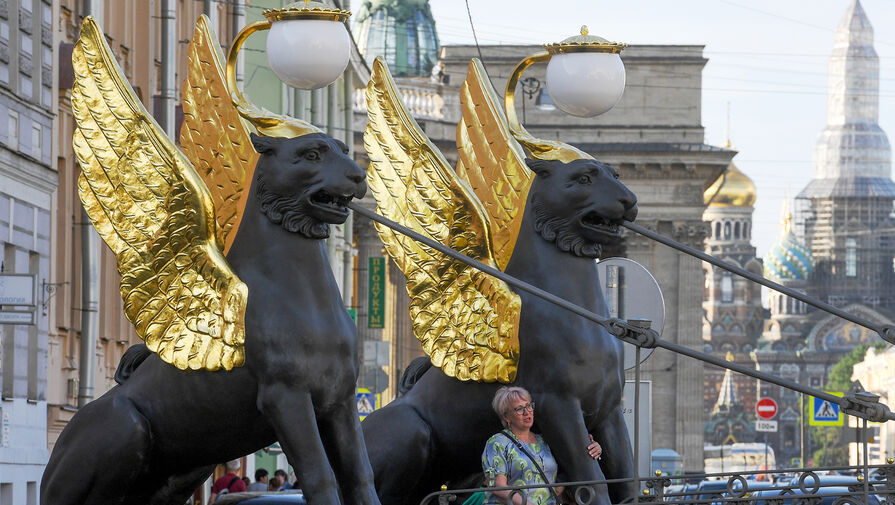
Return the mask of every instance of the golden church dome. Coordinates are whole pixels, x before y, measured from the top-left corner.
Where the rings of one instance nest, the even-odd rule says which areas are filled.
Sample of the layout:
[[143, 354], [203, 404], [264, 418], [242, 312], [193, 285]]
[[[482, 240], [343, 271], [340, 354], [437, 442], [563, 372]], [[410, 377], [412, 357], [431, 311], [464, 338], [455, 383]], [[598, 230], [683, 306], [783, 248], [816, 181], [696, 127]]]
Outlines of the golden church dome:
[[745, 207], [749, 207], [753, 206], [756, 200], [756, 189], [754, 184], [750, 178], [742, 172], [731, 162], [726, 170], [704, 193], [704, 203], [712, 207], [725, 207], [730, 206]]

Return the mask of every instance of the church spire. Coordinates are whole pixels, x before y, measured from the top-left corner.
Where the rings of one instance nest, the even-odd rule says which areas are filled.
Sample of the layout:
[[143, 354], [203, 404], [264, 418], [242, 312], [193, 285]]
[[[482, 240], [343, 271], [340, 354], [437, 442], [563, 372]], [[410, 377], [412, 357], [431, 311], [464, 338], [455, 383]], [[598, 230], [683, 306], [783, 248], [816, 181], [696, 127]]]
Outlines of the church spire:
[[[879, 107], [879, 59], [873, 45], [873, 28], [859, 0], [852, 0], [835, 31], [834, 45], [829, 64], [827, 117], [827, 126], [819, 137], [815, 150], [814, 179], [838, 179], [860, 177], [890, 179], [890, 145], [885, 133], [878, 125]], [[815, 193], [822, 188], [814, 188], [806, 196], [829, 196]], [[845, 184], [838, 192], [856, 191]], [[835, 196], [865, 196], [856, 194], [839, 194]], [[827, 189], [821, 193], [831, 191], [833, 186]]]
[[[718, 397], [712, 412], [713, 414], [720, 413], [725, 413], [730, 411], [731, 407], [738, 403], [735, 384], [734, 383], [731, 370], [727, 369], [723, 378]], [[729, 362], [734, 362], [734, 356], [729, 350], [725, 358]]]

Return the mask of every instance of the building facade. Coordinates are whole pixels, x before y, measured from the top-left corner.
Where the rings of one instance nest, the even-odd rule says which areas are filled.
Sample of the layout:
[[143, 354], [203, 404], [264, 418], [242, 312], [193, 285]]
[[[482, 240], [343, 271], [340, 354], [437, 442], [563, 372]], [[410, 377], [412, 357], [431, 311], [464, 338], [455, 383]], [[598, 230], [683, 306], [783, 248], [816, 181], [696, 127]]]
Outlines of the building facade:
[[[4, 317], [0, 323], [0, 482], [0, 503], [37, 505], [40, 478], [48, 456], [46, 441], [48, 390], [47, 364], [49, 319], [42, 303], [46, 296], [47, 283], [52, 283], [51, 266], [51, 215], [57, 183], [57, 166], [54, 159], [53, 132], [56, 111], [54, 73], [56, 67], [54, 37], [55, 6], [53, 2], [38, 0], [2, 0], [0, 4], [0, 117], [6, 118], [0, 122], [0, 246], [3, 250], [1, 274], [27, 275], [31, 282], [33, 297], [28, 307], [30, 324], [10, 324], [16, 321]], [[0, 312], [25, 308], [6, 305], [0, 308]]]
[[[761, 301], [761, 286], [715, 266], [704, 263], [703, 319], [702, 324], [703, 350], [741, 365], [752, 366], [750, 354], [757, 346], [761, 334], [764, 312]], [[732, 162], [727, 169], [704, 193], [703, 200], [708, 206], [703, 215], [703, 219], [709, 227], [704, 249], [706, 253], [758, 275], [763, 271], [752, 242], [752, 216], [757, 195], [753, 181]], [[753, 378], [711, 365], [705, 365], [703, 404], [707, 414], [704, 431], [706, 444], [719, 445], [754, 442], [754, 408], [757, 392]]]
[[891, 149], [886, 135], [879, 126], [879, 60], [873, 45], [873, 29], [859, 0], [853, 0], [836, 30], [833, 52], [830, 59], [827, 116], [827, 125], [819, 136], [814, 155], [814, 177], [797, 197], [796, 226], [815, 259], [814, 273], [808, 289], [810, 294], [837, 306], [856, 304], [892, 310], [895, 306], [895, 228], [892, 218], [895, 184], [891, 178]]

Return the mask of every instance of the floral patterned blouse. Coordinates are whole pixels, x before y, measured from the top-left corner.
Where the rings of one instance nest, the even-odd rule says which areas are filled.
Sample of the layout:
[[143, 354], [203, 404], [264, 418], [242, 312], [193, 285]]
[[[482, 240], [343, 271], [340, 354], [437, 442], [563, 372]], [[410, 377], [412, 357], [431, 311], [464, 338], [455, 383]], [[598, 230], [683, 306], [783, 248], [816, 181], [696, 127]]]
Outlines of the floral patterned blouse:
[[[528, 458], [507, 436], [503, 431], [491, 437], [486, 443], [482, 458], [482, 464], [485, 477], [485, 484], [490, 487], [495, 486], [495, 479], [497, 475], [505, 475], [509, 486], [518, 486], [540, 484], [544, 484], [540, 474]], [[537, 460], [538, 464], [551, 482], [556, 482], [557, 464], [549, 448], [540, 435], [535, 434], [536, 442], [531, 444], [519, 441]], [[546, 487], [525, 489], [529, 502], [538, 505], [556, 505], [553, 493]], [[484, 504], [489, 505], [498, 505], [502, 504], [498, 497], [486, 491]]]

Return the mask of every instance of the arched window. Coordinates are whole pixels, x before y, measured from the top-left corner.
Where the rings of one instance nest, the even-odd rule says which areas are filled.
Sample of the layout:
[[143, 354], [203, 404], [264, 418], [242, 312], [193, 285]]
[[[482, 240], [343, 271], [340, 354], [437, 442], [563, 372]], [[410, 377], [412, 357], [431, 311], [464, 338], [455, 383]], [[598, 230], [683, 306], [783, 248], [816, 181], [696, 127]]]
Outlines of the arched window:
[[730, 239], [731, 235], [731, 227], [730, 222], [725, 222], [724, 225], [724, 239]]
[[777, 299], [778, 310], [778, 314], [782, 314], [784, 313], [783, 308], [783, 297], [781, 294]]
[[741, 226], [740, 222], [736, 222], [734, 228], [734, 238], [737, 239], [741, 238], [740, 235], [741, 230]]
[[[720, 239], [721, 237], [721, 225], [720, 221], [716, 221], [718, 222], [715, 222], [715, 226], [714, 239]], [[895, 270], [895, 257], [893, 257], [893, 270]]]
[[857, 244], [856, 239], [852, 238], [848, 238], [846, 241], [846, 256], [845, 260], [846, 264], [846, 277], [857, 277], [857, 256], [856, 252]]
[[751, 238], [751, 236], [749, 234], [749, 223], [747, 222], [743, 224], [743, 237], [747, 239]]
[[731, 274], [728, 272], [723, 272], [721, 279], [721, 299], [722, 303], [733, 303], [733, 283]]

